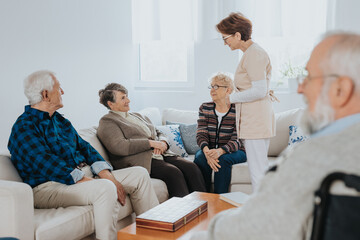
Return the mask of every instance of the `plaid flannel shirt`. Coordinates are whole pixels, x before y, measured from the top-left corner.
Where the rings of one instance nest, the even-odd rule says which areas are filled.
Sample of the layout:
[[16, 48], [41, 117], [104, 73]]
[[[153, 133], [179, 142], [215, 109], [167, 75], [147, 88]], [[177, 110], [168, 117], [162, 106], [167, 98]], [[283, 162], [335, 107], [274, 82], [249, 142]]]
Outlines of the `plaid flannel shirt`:
[[73, 184], [82, 178], [84, 174], [77, 166], [84, 162], [91, 167], [92, 172], [96, 174], [105, 169], [113, 170], [112, 168], [91, 145], [82, 139], [78, 134], [70, 122], [57, 112], [50, 117], [48, 112], [45, 112], [32, 108], [29, 105], [25, 107], [25, 111], [17, 120], [13, 126], [8, 145], [8, 148], [11, 154], [11, 159], [18, 171], [24, 182], [33, 187], [48, 181], [53, 181], [63, 183], [68, 185]]

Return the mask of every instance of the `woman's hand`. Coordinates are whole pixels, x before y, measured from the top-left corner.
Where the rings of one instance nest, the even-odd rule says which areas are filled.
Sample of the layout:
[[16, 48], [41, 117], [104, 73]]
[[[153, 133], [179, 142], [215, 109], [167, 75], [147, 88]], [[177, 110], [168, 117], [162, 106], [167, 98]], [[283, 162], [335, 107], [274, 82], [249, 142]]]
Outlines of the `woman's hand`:
[[210, 156], [210, 154], [213, 150], [217, 150], [215, 149], [210, 150], [207, 146], [203, 148], [203, 151], [207, 160], [208, 165], [212, 168], [213, 171], [214, 169], [214, 172], [218, 172], [218, 169], [222, 167], [220, 165], [219, 162], [218, 157], [214, 157]]
[[205, 157], [207, 158], [207, 162], [208, 164], [212, 169], [213, 170], [215, 171], [213, 172], [218, 172], [219, 170], [217, 169], [221, 168], [220, 163], [219, 165], [219, 160], [214, 158], [209, 157]]
[[163, 152], [162, 153], [161, 149], [155, 148], [153, 151], [154, 154], [157, 155], [161, 155]]
[[152, 148], [154, 148], [154, 154], [162, 154], [167, 151], [168, 146], [166, 142], [165, 141], [161, 141], [149, 140], [149, 143]]
[[207, 154], [212, 158], [216, 158], [217, 159], [222, 155], [226, 153], [222, 148], [216, 148], [218, 149], [213, 149], [209, 150]]

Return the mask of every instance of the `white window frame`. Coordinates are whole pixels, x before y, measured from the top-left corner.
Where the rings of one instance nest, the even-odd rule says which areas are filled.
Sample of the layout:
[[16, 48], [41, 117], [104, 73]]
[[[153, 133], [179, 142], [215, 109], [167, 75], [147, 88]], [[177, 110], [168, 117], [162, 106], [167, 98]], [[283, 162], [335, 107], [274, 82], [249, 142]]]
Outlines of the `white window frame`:
[[188, 91], [193, 90], [195, 85], [194, 74], [194, 42], [189, 42], [187, 46], [187, 77], [186, 81], [182, 82], [166, 81], [145, 81], [141, 79], [141, 60], [140, 44], [138, 44], [137, 51], [137, 55], [136, 53], [138, 59], [137, 64], [137, 73], [136, 80], [134, 85], [136, 90], [159, 90], [182, 91]]

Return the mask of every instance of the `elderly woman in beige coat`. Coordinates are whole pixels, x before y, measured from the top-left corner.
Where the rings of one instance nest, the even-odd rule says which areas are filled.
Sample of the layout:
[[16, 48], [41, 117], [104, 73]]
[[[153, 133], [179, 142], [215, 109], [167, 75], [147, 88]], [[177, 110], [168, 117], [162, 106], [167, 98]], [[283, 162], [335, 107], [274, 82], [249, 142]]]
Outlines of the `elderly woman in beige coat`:
[[100, 140], [108, 151], [109, 155], [110, 161], [115, 169], [137, 166], [145, 167], [149, 172], [151, 177], [163, 180], [166, 183], [170, 197], [175, 196], [182, 197], [193, 191], [206, 191], [205, 184], [201, 173], [197, 165], [190, 161], [184, 159], [168, 151], [169, 145], [166, 136], [156, 129], [149, 119], [137, 113], [130, 113], [129, 99], [127, 94], [128, 92], [124, 86], [116, 83], [110, 83], [103, 89], [99, 91], [100, 101], [103, 105], [109, 109], [109, 113], [102, 117], [99, 123], [97, 134]]

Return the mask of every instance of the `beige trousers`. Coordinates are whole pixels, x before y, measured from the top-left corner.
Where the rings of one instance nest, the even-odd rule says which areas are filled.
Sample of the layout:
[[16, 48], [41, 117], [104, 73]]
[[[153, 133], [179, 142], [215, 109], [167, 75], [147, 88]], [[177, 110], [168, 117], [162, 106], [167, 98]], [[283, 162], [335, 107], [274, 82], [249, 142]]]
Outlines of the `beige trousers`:
[[[72, 185], [67, 185], [56, 182], [47, 182], [38, 186], [33, 189], [34, 195], [34, 204], [36, 208], [50, 208], [89, 205], [93, 205], [96, 237], [98, 239], [111, 240], [117, 238], [116, 224], [118, 220], [118, 216], [121, 206], [117, 199], [117, 193], [115, 185], [110, 181], [106, 179], [94, 179], [94, 180]], [[155, 206], [159, 203], [156, 195], [153, 189], [149, 175], [146, 169], [141, 167], [132, 167], [113, 171], [112, 173], [117, 180], [123, 185], [124, 189], [130, 198], [133, 209], [137, 215], [142, 213]], [[92, 176], [87, 166], [83, 171], [86, 172], [86, 176]]]

